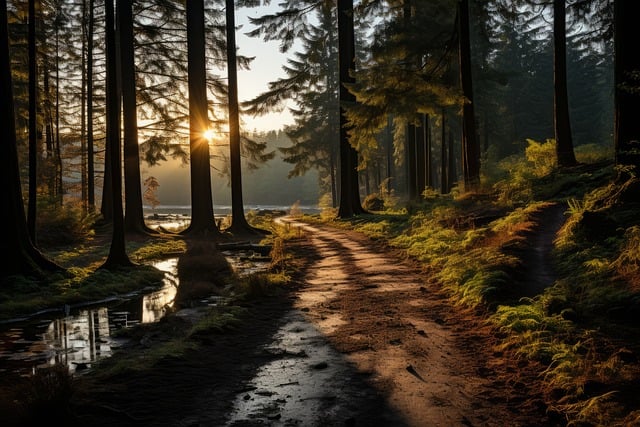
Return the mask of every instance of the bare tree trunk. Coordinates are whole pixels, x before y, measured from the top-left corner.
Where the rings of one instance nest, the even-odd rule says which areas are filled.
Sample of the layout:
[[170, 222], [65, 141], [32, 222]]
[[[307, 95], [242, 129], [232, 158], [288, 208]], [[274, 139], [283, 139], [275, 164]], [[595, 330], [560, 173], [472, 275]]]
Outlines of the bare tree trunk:
[[87, 37], [87, 130], [87, 202], [89, 211], [94, 212], [96, 207], [95, 198], [95, 173], [94, 150], [93, 125], [93, 46], [94, 24], [94, 0], [89, 0], [89, 13]]
[[556, 143], [556, 152], [558, 165], [562, 167], [568, 167], [573, 166], [577, 163], [574, 154], [569, 112], [567, 82], [566, 49], [566, 11], [565, 0], [554, 0], [553, 4], [554, 10], [554, 127]]
[[3, 142], [0, 146], [0, 183], [3, 189], [0, 207], [3, 219], [12, 226], [7, 227], [0, 242], [0, 249], [3, 255], [0, 259], [0, 277], [4, 278], [17, 274], [33, 275], [43, 279], [47, 276], [47, 272], [58, 271], [64, 271], [61, 267], [46, 258], [33, 244], [30, 238], [24, 208], [18, 163], [14, 103], [9, 51], [7, 12], [6, 1], [0, 1], [0, 82], [2, 95], [0, 99], [0, 115], [5, 121], [5, 125], [0, 126], [0, 138]]
[[133, 265], [126, 252], [122, 197], [122, 178], [121, 167], [120, 136], [119, 107], [120, 101], [117, 78], [117, 55], [113, 0], [106, 0], [105, 5], [106, 68], [107, 73], [106, 112], [107, 145], [110, 150], [111, 190], [112, 206], [112, 237], [110, 249], [106, 260], [100, 268], [109, 269], [123, 267], [128, 267]]
[[355, 52], [353, 10], [353, 0], [338, 0], [339, 69], [340, 81], [340, 88], [339, 95], [341, 112], [340, 117], [340, 200], [338, 212], [338, 218], [348, 218], [365, 212], [361, 205], [359, 191], [357, 167], [358, 163], [357, 152], [351, 145], [349, 141], [348, 130], [346, 126], [347, 122], [343, 105], [355, 102], [355, 96], [349, 92], [344, 83], [351, 83], [355, 81], [349, 72], [355, 68]]
[[37, 60], [35, 0], [28, 0], [28, 56], [29, 72], [28, 83], [29, 105], [29, 164], [28, 203], [27, 223], [30, 237], [35, 246], [37, 241], [36, 235], [37, 181], [38, 154], [37, 137]]
[[245, 217], [244, 212], [242, 181], [241, 146], [238, 94], [237, 67], [235, 31], [235, 8], [233, 0], [226, 0], [226, 27], [227, 49], [228, 88], [229, 106], [229, 127], [230, 149], [230, 162], [232, 209], [232, 221], [228, 231], [234, 235], [246, 235], [263, 234], [248, 224]]
[[416, 179], [417, 197], [419, 200], [426, 187], [426, 142], [425, 125], [422, 114], [420, 116], [421, 125], [414, 127], [415, 131], [416, 147]]
[[119, 0], [117, 4], [117, 14], [119, 21], [121, 70], [122, 74], [122, 110], [124, 137], [123, 145], [124, 161], [125, 197], [125, 214], [124, 223], [125, 231], [129, 233], [147, 234], [154, 232], [146, 226], [143, 215], [141, 181], [136, 98], [136, 78], [134, 56], [134, 42], [132, 0]]
[[192, 210], [191, 223], [181, 234], [198, 234], [208, 236], [219, 237], [221, 233], [215, 223], [211, 182], [209, 142], [203, 134], [209, 127], [206, 79], [205, 48], [204, 0], [191, 0], [186, 2], [188, 59], [189, 113], [190, 141], [191, 199]]
[[445, 194], [449, 193], [448, 178], [448, 164], [447, 153], [446, 130], [446, 116], [444, 108], [442, 109], [441, 132], [441, 157], [440, 161], [441, 165], [440, 176], [440, 190], [441, 194]]
[[462, 160], [465, 191], [473, 190], [480, 184], [480, 152], [476, 134], [474, 103], [471, 68], [470, 26], [469, 21], [469, 0], [459, 0], [459, 9], [458, 13], [459, 25], [459, 48], [460, 80], [465, 102], [463, 106], [462, 147]]
[[625, 165], [634, 167], [636, 175], [640, 170], [640, 92], [631, 90], [631, 88], [638, 85], [637, 79], [633, 81], [632, 72], [640, 72], [640, 57], [637, 52], [636, 36], [637, 32], [637, 19], [634, 8], [629, 1], [615, 0], [614, 5], [615, 33], [614, 37], [615, 49], [615, 117], [614, 130], [615, 160], [618, 165]]

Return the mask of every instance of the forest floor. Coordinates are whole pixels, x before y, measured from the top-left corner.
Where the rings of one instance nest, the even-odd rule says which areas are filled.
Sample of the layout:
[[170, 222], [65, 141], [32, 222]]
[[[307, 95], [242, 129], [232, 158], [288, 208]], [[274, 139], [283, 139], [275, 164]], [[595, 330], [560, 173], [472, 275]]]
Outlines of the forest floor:
[[[288, 218], [292, 227], [299, 227], [300, 238], [287, 242], [286, 252], [294, 254], [297, 266], [293, 286], [282, 294], [243, 304], [248, 311], [244, 322], [222, 332], [209, 332], [198, 336], [199, 348], [177, 356], [168, 356], [149, 368], [107, 376], [81, 375], [69, 412], [77, 425], [106, 426], [425, 426], [532, 426], [555, 425], [546, 415], [546, 405], [538, 385], [543, 367], [496, 349], [500, 334], [486, 322], [486, 314], [453, 305], [424, 269], [393, 250], [360, 234], [323, 225], [309, 225]], [[189, 327], [188, 309], [162, 322], [162, 328], [145, 334], [126, 350], [143, 358], [150, 347]], [[51, 413], [33, 414], [34, 423], [52, 419]], [[537, 248], [543, 247], [554, 234], [545, 229], [538, 232], [546, 238]], [[542, 258], [539, 250], [530, 256]], [[553, 221], [548, 221], [549, 227], [559, 226]]]

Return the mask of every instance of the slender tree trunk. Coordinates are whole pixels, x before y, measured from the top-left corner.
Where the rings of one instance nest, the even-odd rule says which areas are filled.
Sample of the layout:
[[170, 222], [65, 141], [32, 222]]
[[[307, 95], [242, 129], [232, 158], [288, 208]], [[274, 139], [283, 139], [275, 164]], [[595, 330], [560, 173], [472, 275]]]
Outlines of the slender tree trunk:
[[337, 168], [336, 151], [333, 145], [330, 149], [330, 178], [331, 182], [332, 204], [333, 209], [338, 206], [338, 199], [337, 176]]
[[136, 98], [136, 78], [134, 54], [134, 41], [132, 0], [119, 0], [117, 4], [117, 13], [119, 17], [120, 29], [120, 49], [122, 80], [122, 111], [124, 134], [123, 150], [124, 154], [125, 210], [124, 226], [126, 232], [144, 234], [153, 232], [145, 225], [142, 200], [141, 180]]
[[456, 166], [456, 160], [454, 139], [453, 132], [449, 128], [448, 137], [448, 170], [447, 185], [448, 191], [449, 193], [458, 182], [458, 174]]
[[365, 212], [360, 203], [357, 166], [358, 162], [356, 150], [350, 145], [344, 105], [355, 102], [355, 96], [349, 92], [344, 83], [353, 83], [354, 79], [349, 72], [355, 68], [355, 54], [353, 8], [353, 0], [338, 0], [338, 23], [340, 88], [339, 92], [340, 106], [340, 196], [340, 203], [338, 211], [338, 218], [348, 218]]
[[57, 180], [56, 165], [53, 135], [53, 115], [51, 109], [51, 99], [50, 72], [48, 64], [48, 57], [43, 59], [43, 89], [42, 96], [43, 100], [42, 104], [43, 108], [42, 114], [43, 126], [45, 130], [45, 136], [46, 163], [48, 166], [45, 171], [48, 189], [50, 198], [58, 196], [56, 185]]
[[230, 164], [231, 182], [232, 212], [231, 225], [227, 231], [234, 235], [259, 234], [258, 230], [252, 227], [247, 223], [244, 212], [242, 181], [241, 146], [238, 92], [237, 67], [235, 32], [235, 8], [233, 0], [226, 0], [226, 28], [227, 50], [228, 89], [229, 111]]
[[440, 172], [440, 190], [441, 194], [449, 194], [448, 177], [447, 173], [448, 169], [447, 149], [446, 136], [446, 117], [445, 112], [443, 107], [442, 113], [441, 136], [441, 157], [440, 161], [441, 167]]
[[428, 114], [424, 114], [425, 138], [425, 159], [426, 181], [426, 187], [430, 188], [434, 187], [433, 165], [432, 152], [432, 141], [431, 132], [430, 117]]
[[106, 131], [107, 145], [110, 150], [110, 160], [112, 200], [112, 239], [108, 257], [100, 268], [109, 269], [124, 267], [128, 267], [133, 265], [126, 252], [122, 197], [122, 183], [120, 141], [120, 123], [119, 119], [120, 109], [120, 98], [118, 92], [117, 69], [117, 56], [114, 6], [112, 0], [106, 0], [105, 5], [106, 70]]
[[459, 12], [458, 10], [460, 80], [463, 94], [465, 98], [465, 102], [463, 106], [462, 147], [462, 160], [465, 191], [473, 190], [480, 184], [480, 152], [476, 134], [473, 88], [472, 88], [470, 30], [469, 15], [469, 0], [459, 0]]
[[568, 167], [573, 166], [577, 163], [574, 154], [570, 121], [568, 98], [567, 79], [566, 50], [566, 11], [565, 0], [554, 0], [553, 4], [554, 12], [554, 129], [555, 133], [557, 162], [560, 167]]
[[[615, 160], [617, 164], [631, 166], [635, 169], [634, 173], [638, 174], [640, 170], [640, 93], [637, 89], [639, 82], [637, 77], [633, 79], [632, 73], [640, 73], [640, 57], [637, 50], [637, 16], [631, 2], [619, 0], [614, 0], [615, 81], [615, 115], [614, 130]], [[636, 87], [635, 91], [630, 89]]]
[[87, 41], [87, 0], [82, 0], [82, 32], [81, 55], [81, 71], [82, 75], [81, 80], [81, 128], [80, 132], [81, 156], [81, 198], [85, 211], [88, 211], [87, 175], [87, 116], [86, 112], [87, 108], [87, 61], [86, 57]]
[[392, 191], [393, 163], [394, 163], [393, 146], [393, 139], [391, 133], [392, 125], [392, 121], [390, 115], [387, 119], [387, 124], [385, 132], [386, 158], [386, 170], [387, 190], [387, 194], [390, 195]]
[[415, 126], [416, 152], [416, 182], [418, 199], [420, 199], [426, 187], [426, 140], [425, 125], [422, 114], [420, 116], [421, 126]]
[[57, 188], [58, 200], [59, 204], [62, 205], [64, 192], [63, 183], [63, 177], [62, 152], [60, 136], [60, 74], [59, 76], [60, 69], [59, 58], [60, 60], [59, 39], [60, 24], [56, 19], [55, 38], [55, 87], [55, 151]]
[[415, 125], [407, 125], [406, 148], [407, 180], [409, 200], [415, 201], [418, 197], [417, 176], [417, 153], [416, 144]]
[[89, 0], [89, 12], [87, 38], [87, 96], [86, 100], [87, 104], [87, 202], [89, 211], [94, 212], [96, 207], [95, 198], [95, 173], [94, 150], [93, 123], [93, 45], [94, 23], [94, 0]]
[[28, 82], [29, 104], [29, 159], [28, 208], [27, 221], [29, 233], [32, 243], [36, 244], [37, 240], [36, 236], [37, 180], [38, 155], [37, 138], [37, 62], [36, 29], [35, 0], [28, 0], [28, 55], [29, 73]]
[[204, 0], [188, 0], [186, 4], [187, 26], [189, 106], [191, 194], [192, 215], [190, 225], [180, 234], [197, 234], [208, 236], [219, 237], [220, 233], [214, 218], [211, 182], [209, 143], [204, 134], [209, 127], [206, 79], [205, 46], [205, 27]]

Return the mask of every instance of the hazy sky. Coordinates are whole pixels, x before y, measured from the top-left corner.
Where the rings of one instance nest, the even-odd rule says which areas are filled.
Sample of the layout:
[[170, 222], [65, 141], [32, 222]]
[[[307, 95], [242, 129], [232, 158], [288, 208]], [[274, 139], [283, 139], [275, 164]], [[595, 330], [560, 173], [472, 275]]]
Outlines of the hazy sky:
[[[240, 102], [250, 99], [267, 90], [269, 82], [285, 75], [281, 67], [286, 63], [286, 56], [279, 51], [278, 42], [266, 42], [260, 39], [248, 37], [243, 34], [255, 28], [248, 21], [247, 16], [258, 17], [269, 13], [273, 13], [279, 9], [278, 4], [265, 7], [236, 9], [236, 42], [238, 50], [238, 54], [250, 57], [255, 56], [251, 66], [251, 70], [238, 70], [238, 95]], [[259, 130], [275, 130], [280, 129], [286, 124], [290, 124], [294, 121], [286, 109], [281, 112], [258, 117], [243, 116], [244, 129], [248, 131]]]
[[[279, 42], [266, 42], [260, 39], [247, 37], [243, 34], [255, 28], [248, 21], [247, 16], [257, 17], [268, 13], [272, 13], [279, 9], [276, 2], [270, 6], [250, 9], [246, 8], [236, 9], [236, 42], [238, 50], [238, 54], [250, 57], [255, 56], [250, 70], [238, 70], [238, 95], [240, 102], [250, 99], [267, 90], [269, 82], [285, 75], [282, 66], [286, 64], [286, 55], [279, 52]], [[157, 178], [160, 185], [158, 192], [158, 197], [162, 205], [190, 205], [190, 197], [189, 168], [172, 159], [153, 167], [143, 166], [143, 178], [151, 175]], [[241, 116], [244, 131], [257, 131], [280, 130], [284, 125], [293, 123], [290, 113], [286, 109], [281, 112], [274, 113], [254, 118], [250, 116]], [[212, 175], [212, 182], [214, 197], [214, 204], [226, 204], [230, 198], [230, 190], [226, 184], [226, 178], [219, 178], [214, 171]], [[243, 175], [244, 187], [251, 181], [251, 174], [245, 171]], [[247, 204], [255, 203], [250, 196], [251, 191], [247, 191], [243, 201]], [[280, 201], [286, 203], [293, 203], [299, 196], [291, 194], [291, 200]], [[281, 177], [283, 185], [289, 184], [286, 174]], [[314, 187], [317, 185], [315, 181], [311, 181]], [[223, 71], [219, 73], [223, 75], [227, 71]]]

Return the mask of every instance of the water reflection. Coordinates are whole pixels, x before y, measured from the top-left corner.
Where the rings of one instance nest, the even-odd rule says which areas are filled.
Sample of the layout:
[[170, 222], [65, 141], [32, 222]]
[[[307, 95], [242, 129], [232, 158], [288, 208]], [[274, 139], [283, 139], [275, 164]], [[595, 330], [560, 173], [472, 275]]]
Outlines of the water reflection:
[[[39, 318], [0, 329], [0, 375], [7, 373], [16, 373], [20, 375], [31, 375], [36, 369], [65, 363], [72, 373], [90, 368], [92, 363], [111, 355], [123, 342], [113, 336], [115, 331], [142, 323], [150, 323], [158, 321], [173, 307], [179, 283], [177, 272], [178, 258], [171, 258], [150, 264], [166, 273], [161, 289], [142, 295], [133, 295], [129, 298], [124, 298], [93, 306], [76, 309], [66, 307], [66, 312], [58, 318]], [[263, 260], [248, 262], [249, 255], [226, 254], [236, 274], [243, 275], [266, 269], [269, 263]], [[209, 304], [216, 304], [218, 300], [213, 297], [203, 302]]]
[[178, 283], [176, 275], [177, 257], [151, 264], [166, 273], [162, 288], [148, 294], [112, 302], [107, 306], [103, 305], [75, 310], [69, 310], [65, 316], [55, 319], [39, 319], [0, 332], [0, 375], [4, 372], [13, 372], [22, 375], [30, 375], [38, 368], [61, 364], [67, 365], [71, 373], [88, 368], [96, 361], [102, 358], [111, 356], [113, 350], [122, 343], [112, 336], [114, 331], [141, 323], [151, 323], [159, 320], [172, 305], [175, 297]]

